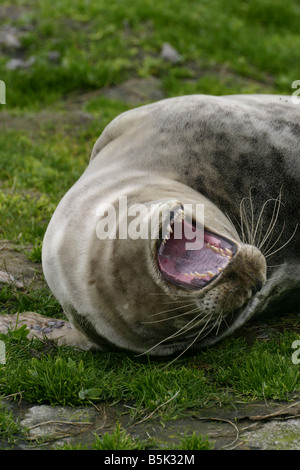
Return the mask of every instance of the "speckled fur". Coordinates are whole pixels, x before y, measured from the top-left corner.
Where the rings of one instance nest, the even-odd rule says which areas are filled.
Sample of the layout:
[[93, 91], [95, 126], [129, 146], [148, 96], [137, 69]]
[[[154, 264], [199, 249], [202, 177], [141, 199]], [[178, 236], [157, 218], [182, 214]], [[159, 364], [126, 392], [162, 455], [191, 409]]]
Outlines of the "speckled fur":
[[[94, 146], [90, 163], [83, 175], [61, 201], [48, 227], [43, 246], [43, 264], [45, 275], [51, 289], [63, 306], [73, 326], [88, 336], [102, 349], [112, 348], [142, 352], [149, 349], [153, 354], [169, 354], [183, 350], [190, 345], [197, 347], [213, 343], [229, 335], [255, 314], [277, 309], [296, 307], [300, 296], [299, 232], [300, 146], [300, 108], [286, 96], [254, 95], [219, 97], [194, 95], [165, 100], [124, 113], [114, 120], [104, 131]], [[235, 241], [239, 247], [238, 253], [225, 272], [201, 291], [188, 293], [167, 284], [157, 272], [153, 246], [148, 240], [99, 240], [96, 236], [96, 209], [101, 202], [115, 203], [119, 195], [128, 195], [129, 204], [171, 199], [183, 202], [204, 203], [206, 212], [205, 225]], [[271, 265], [282, 265], [269, 271], [265, 285], [266, 264], [261, 252], [249, 244], [250, 240], [242, 242], [239, 236], [240, 202], [251, 194], [254, 222], [258, 220], [262, 206], [269, 199], [281, 196], [280, 213], [272, 234], [273, 240], [280, 239], [275, 249], [289, 240], [285, 247], [273, 255]], [[185, 299], [198, 307], [197, 327], [186, 335], [174, 336], [184, 325], [183, 317], [158, 323], [149, 323], [152, 314], [175, 307], [174, 301]], [[228, 326], [218, 329], [219, 333], [193, 342], [206, 310], [214, 316], [234, 314], [235, 318]], [[267, 204], [263, 217], [263, 230], [267, 231], [274, 209], [273, 204]], [[257, 295], [254, 288], [258, 281], [265, 286]], [[190, 321], [193, 314], [188, 314], [185, 321]], [[158, 317], [164, 319], [173, 312]]]

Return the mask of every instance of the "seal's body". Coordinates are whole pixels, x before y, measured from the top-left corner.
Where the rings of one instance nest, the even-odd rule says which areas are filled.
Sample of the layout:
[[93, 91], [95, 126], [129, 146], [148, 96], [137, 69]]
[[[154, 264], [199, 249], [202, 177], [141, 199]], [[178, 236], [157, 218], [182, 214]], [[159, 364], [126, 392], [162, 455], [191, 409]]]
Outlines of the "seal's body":
[[[284, 305], [293, 309], [300, 294], [299, 230], [300, 150], [300, 109], [287, 96], [253, 95], [219, 97], [193, 95], [169, 99], [126, 112], [115, 119], [103, 132], [94, 147], [89, 165], [81, 177], [62, 199], [51, 220], [44, 239], [42, 256], [44, 273], [49, 285], [75, 329], [68, 342], [87, 348], [95, 346], [103, 350], [117, 349], [163, 355], [211, 344], [229, 335], [255, 314], [277, 309]], [[117, 216], [116, 238], [100, 239], [98, 228], [104, 207], [116, 207], [116, 216], [120, 214], [120, 200], [126, 196], [128, 208], [138, 203], [148, 208], [159, 206], [162, 214], [157, 226], [148, 231], [149, 237], [136, 238], [120, 236], [126, 222]], [[185, 244], [175, 240], [174, 229], [185, 223], [197, 233], [197, 215], [194, 210], [195, 205], [204, 206], [203, 245], [198, 250], [188, 251]], [[164, 218], [167, 214], [171, 221], [165, 234]], [[192, 210], [183, 220], [185, 208], [190, 204]]]

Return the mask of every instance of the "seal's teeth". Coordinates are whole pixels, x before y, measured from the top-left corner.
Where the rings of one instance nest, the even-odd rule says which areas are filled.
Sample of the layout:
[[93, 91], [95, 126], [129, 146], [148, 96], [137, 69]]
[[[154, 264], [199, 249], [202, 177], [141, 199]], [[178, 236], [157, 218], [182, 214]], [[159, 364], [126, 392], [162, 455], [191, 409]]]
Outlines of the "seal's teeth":
[[182, 209], [177, 209], [175, 215], [175, 216], [184, 215], [184, 210]]
[[[184, 277], [185, 276], [196, 278], [203, 279], [208, 277], [211, 278], [217, 275], [213, 272], [212, 271], [208, 271], [205, 273], [200, 273], [196, 271], [194, 273], [192, 272], [188, 273], [184, 273]], [[222, 270], [223, 269], [219, 267], [218, 269], [220, 273]]]
[[233, 253], [230, 249], [226, 248], [225, 247], [225, 251], [230, 258], [232, 258], [233, 254]]
[[223, 249], [214, 245], [209, 244], [211, 243], [206, 243], [205, 245], [207, 249], [211, 249], [214, 253], [221, 255], [224, 257], [226, 257], [231, 261], [233, 254], [232, 250], [231, 250], [227, 248]]
[[186, 276], [190, 276], [196, 278], [194, 277], [201, 278], [207, 277], [207, 274], [200, 274], [199, 272], [195, 271], [194, 273], [192, 272], [183, 274]]
[[184, 220], [184, 211], [182, 209], [178, 209], [175, 213], [174, 217], [173, 222], [180, 221]]
[[186, 276], [192, 276], [194, 278], [196, 277], [201, 279], [206, 277], [208, 276], [207, 273], [200, 273], [196, 271], [194, 273], [192, 272], [189, 273], [191, 274], [185, 273]]
[[168, 235], [165, 235], [164, 239], [163, 240], [163, 244], [165, 244], [169, 239]]

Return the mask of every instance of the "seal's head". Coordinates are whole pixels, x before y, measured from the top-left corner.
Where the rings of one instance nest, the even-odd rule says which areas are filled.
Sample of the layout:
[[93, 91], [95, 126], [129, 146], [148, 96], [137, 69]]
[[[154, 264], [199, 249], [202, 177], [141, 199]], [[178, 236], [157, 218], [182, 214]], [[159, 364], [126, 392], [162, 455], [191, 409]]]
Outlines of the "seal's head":
[[[165, 224], [161, 224], [161, 237], [152, 246], [152, 258], [156, 281], [165, 296], [159, 296], [151, 302], [156, 305], [157, 311], [143, 323], [150, 326], [160, 325], [164, 336], [150, 351], [155, 353], [171, 348], [177, 350], [214, 343], [245, 321], [242, 314], [244, 306], [262, 287], [266, 280], [266, 262], [264, 256], [256, 247], [242, 243], [232, 231], [228, 220], [227, 227], [231, 229], [227, 231], [224, 223], [214, 227], [197, 223], [193, 216], [184, 218], [182, 208], [176, 208], [170, 212], [171, 222], [164, 228]], [[159, 309], [158, 302], [168, 307]], [[213, 219], [209, 217], [208, 223]]]

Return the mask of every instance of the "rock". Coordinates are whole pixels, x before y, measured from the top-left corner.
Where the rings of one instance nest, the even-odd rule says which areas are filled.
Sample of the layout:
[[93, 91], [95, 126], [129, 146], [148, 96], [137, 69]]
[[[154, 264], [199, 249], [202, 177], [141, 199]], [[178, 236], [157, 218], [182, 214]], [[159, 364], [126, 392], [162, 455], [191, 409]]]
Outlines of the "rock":
[[21, 425], [29, 429], [29, 435], [31, 439], [47, 438], [51, 440], [59, 438], [65, 435], [75, 435], [88, 429], [93, 425], [96, 420], [98, 413], [97, 411], [86, 407], [77, 407], [75, 408], [59, 406], [54, 407], [46, 405], [40, 405], [38, 406], [32, 406], [27, 412], [25, 418], [21, 421]]
[[17, 281], [12, 274], [9, 273], [5, 271], [0, 270], [0, 284], [7, 284], [11, 285], [12, 283], [15, 287], [23, 289], [24, 287], [24, 283], [21, 281]]
[[[43, 276], [41, 263], [35, 263], [29, 260], [27, 253], [30, 253], [32, 249], [32, 245], [26, 245], [18, 246], [18, 252], [14, 244], [6, 240], [0, 240], [0, 284], [6, 284], [11, 285], [14, 287], [22, 289], [29, 286], [33, 289], [38, 289], [45, 285], [45, 282]], [[3, 116], [5, 122], [12, 128], [13, 128], [5, 117]], [[3, 131], [1, 124], [0, 126], [0, 131]], [[19, 130], [21, 127], [19, 124]]]
[[15, 58], [11, 59], [6, 63], [5, 68], [8, 70], [27, 69], [31, 67], [35, 62], [35, 57], [31, 56], [28, 60], [26, 60]]
[[61, 59], [61, 55], [59, 51], [55, 51], [49, 51], [47, 55], [48, 61], [54, 63], [59, 63]]
[[25, 324], [29, 331], [28, 336], [28, 339], [35, 338], [42, 340], [47, 339], [54, 340], [59, 342], [69, 333], [71, 326], [69, 322], [41, 315], [35, 312], [22, 312], [24, 313], [6, 314], [0, 314], [0, 333], [7, 334], [9, 329], [18, 329]]
[[3, 21], [14, 21], [19, 20], [22, 15], [27, 12], [27, 8], [23, 6], [11, 5], [0, 5], [0, 20]]
[[177, 50], [174, 48], [168, 43], [164, 43], [161, 50], [160, 55], [164, 60], [173, 64], [175, 64], [181, 61], [181, 57]]
[[6, 25], [0, 29], [0, 46], [3, 46], [4, 48], [11, 49], [19, 49], [21, 46], [18, 36], [19, 33], [17, 29], [14, 28], [7, 25]]
[[239, 436], [252, 448], [266, 450], [299, 450], [300, 446], [300, 419], [290, 419], [288, 420], [275, 420], [265, 423], [260, 429], [247, 432], [243, 435]]

